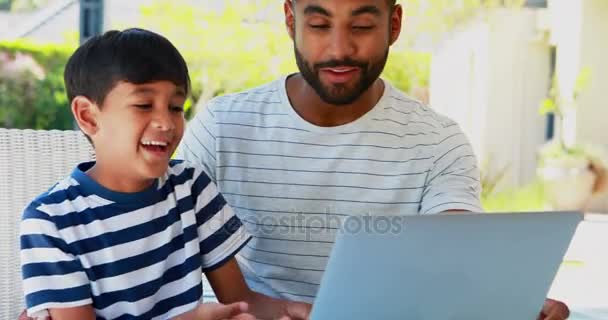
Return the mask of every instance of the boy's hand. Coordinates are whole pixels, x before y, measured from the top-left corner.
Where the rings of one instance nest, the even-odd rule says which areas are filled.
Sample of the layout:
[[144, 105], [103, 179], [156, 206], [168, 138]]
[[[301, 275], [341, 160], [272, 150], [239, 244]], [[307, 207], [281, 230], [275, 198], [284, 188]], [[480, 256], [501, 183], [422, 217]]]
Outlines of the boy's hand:
[[21, 314], [19, 316], [18, 320], [51, 320], [51, 318], [49, 317], [45, 317], [47, 318], [41, 319], [42, 318], [35, 319], [31, 317], [28, 317], [27, 314], [26, 310], [23, 310]]
[[243, 302], [237, 302], [227, 305], [216, 303], [205, 303], [200, 305], [195, 309], [173, 319], [176, 320], [250, 320], [255, 320], [256, 318], [251, 315], [246, 313], [248, 309], [247, 303]]

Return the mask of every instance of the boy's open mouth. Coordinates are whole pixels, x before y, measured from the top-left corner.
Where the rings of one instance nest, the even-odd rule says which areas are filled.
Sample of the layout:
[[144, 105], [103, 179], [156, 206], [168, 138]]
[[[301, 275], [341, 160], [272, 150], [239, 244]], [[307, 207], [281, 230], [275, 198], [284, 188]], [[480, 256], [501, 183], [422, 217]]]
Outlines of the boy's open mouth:
[[157, 153], [163, 153], [167, 152], [169, 143], [162, 141], [141, 141], [141, 146], [146, 150]]

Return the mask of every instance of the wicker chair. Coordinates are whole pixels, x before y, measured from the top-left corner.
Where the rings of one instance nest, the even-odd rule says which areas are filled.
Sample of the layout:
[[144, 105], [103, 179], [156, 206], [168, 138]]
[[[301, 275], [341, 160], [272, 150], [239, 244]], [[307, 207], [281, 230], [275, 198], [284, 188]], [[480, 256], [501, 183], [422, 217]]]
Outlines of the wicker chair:
[[21, 275], [19, 257], [19, 223], [24, 207], [38, 195], [45, 191], [62, 178], [69, 174], [77, 163], [95, 158], [91, 146], [82, 133], [75, 131], [44, 131], [5, 129], [0, 128], [0, 262], [1, 266], [0, 273], [0, 319], [16, 319], [24, 306], [21, 285]]

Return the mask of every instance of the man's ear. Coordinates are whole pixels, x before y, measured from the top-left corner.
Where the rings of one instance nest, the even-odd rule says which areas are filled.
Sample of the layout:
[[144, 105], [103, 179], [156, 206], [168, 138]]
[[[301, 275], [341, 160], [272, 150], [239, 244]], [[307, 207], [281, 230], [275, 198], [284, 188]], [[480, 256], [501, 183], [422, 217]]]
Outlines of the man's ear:
[[285, 0], [284, 5], [285, 20], [285, 24], [287, 29], [287, 31], [291, 39], [294, 40], [295, 38], [295, 21], [294, 4], [292, 0]]
[[398, 5], [395, 5], [392, 11], [390, 19], [391, 19], [390, 30], [390, 45], [394, 44], [399, 37], [401, 31], [403, 18], [403, 10], [401, 5], [397, 4]]
[[96, 103], [95, 103], [88, 98], [83, 96], [77, 96], [72, 100], [71, 107], [72, 112], [75, 119], [78, 125], [85, 135], [91, 137], [98, 131], [97, 118], [99, 114], [99, 109]]

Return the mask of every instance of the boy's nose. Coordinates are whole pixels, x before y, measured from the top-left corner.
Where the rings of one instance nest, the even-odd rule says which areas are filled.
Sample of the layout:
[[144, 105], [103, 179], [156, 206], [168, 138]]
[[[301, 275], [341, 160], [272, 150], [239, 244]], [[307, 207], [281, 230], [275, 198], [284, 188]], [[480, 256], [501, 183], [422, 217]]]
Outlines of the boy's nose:
[[164, 115], [159, 115], [154, 119], [152, 124], [154, 128], [159, 129], [163, 131], [167, 131], [175, 129], [175, 125], [170, 116], [166, 114], [162, 114]]

